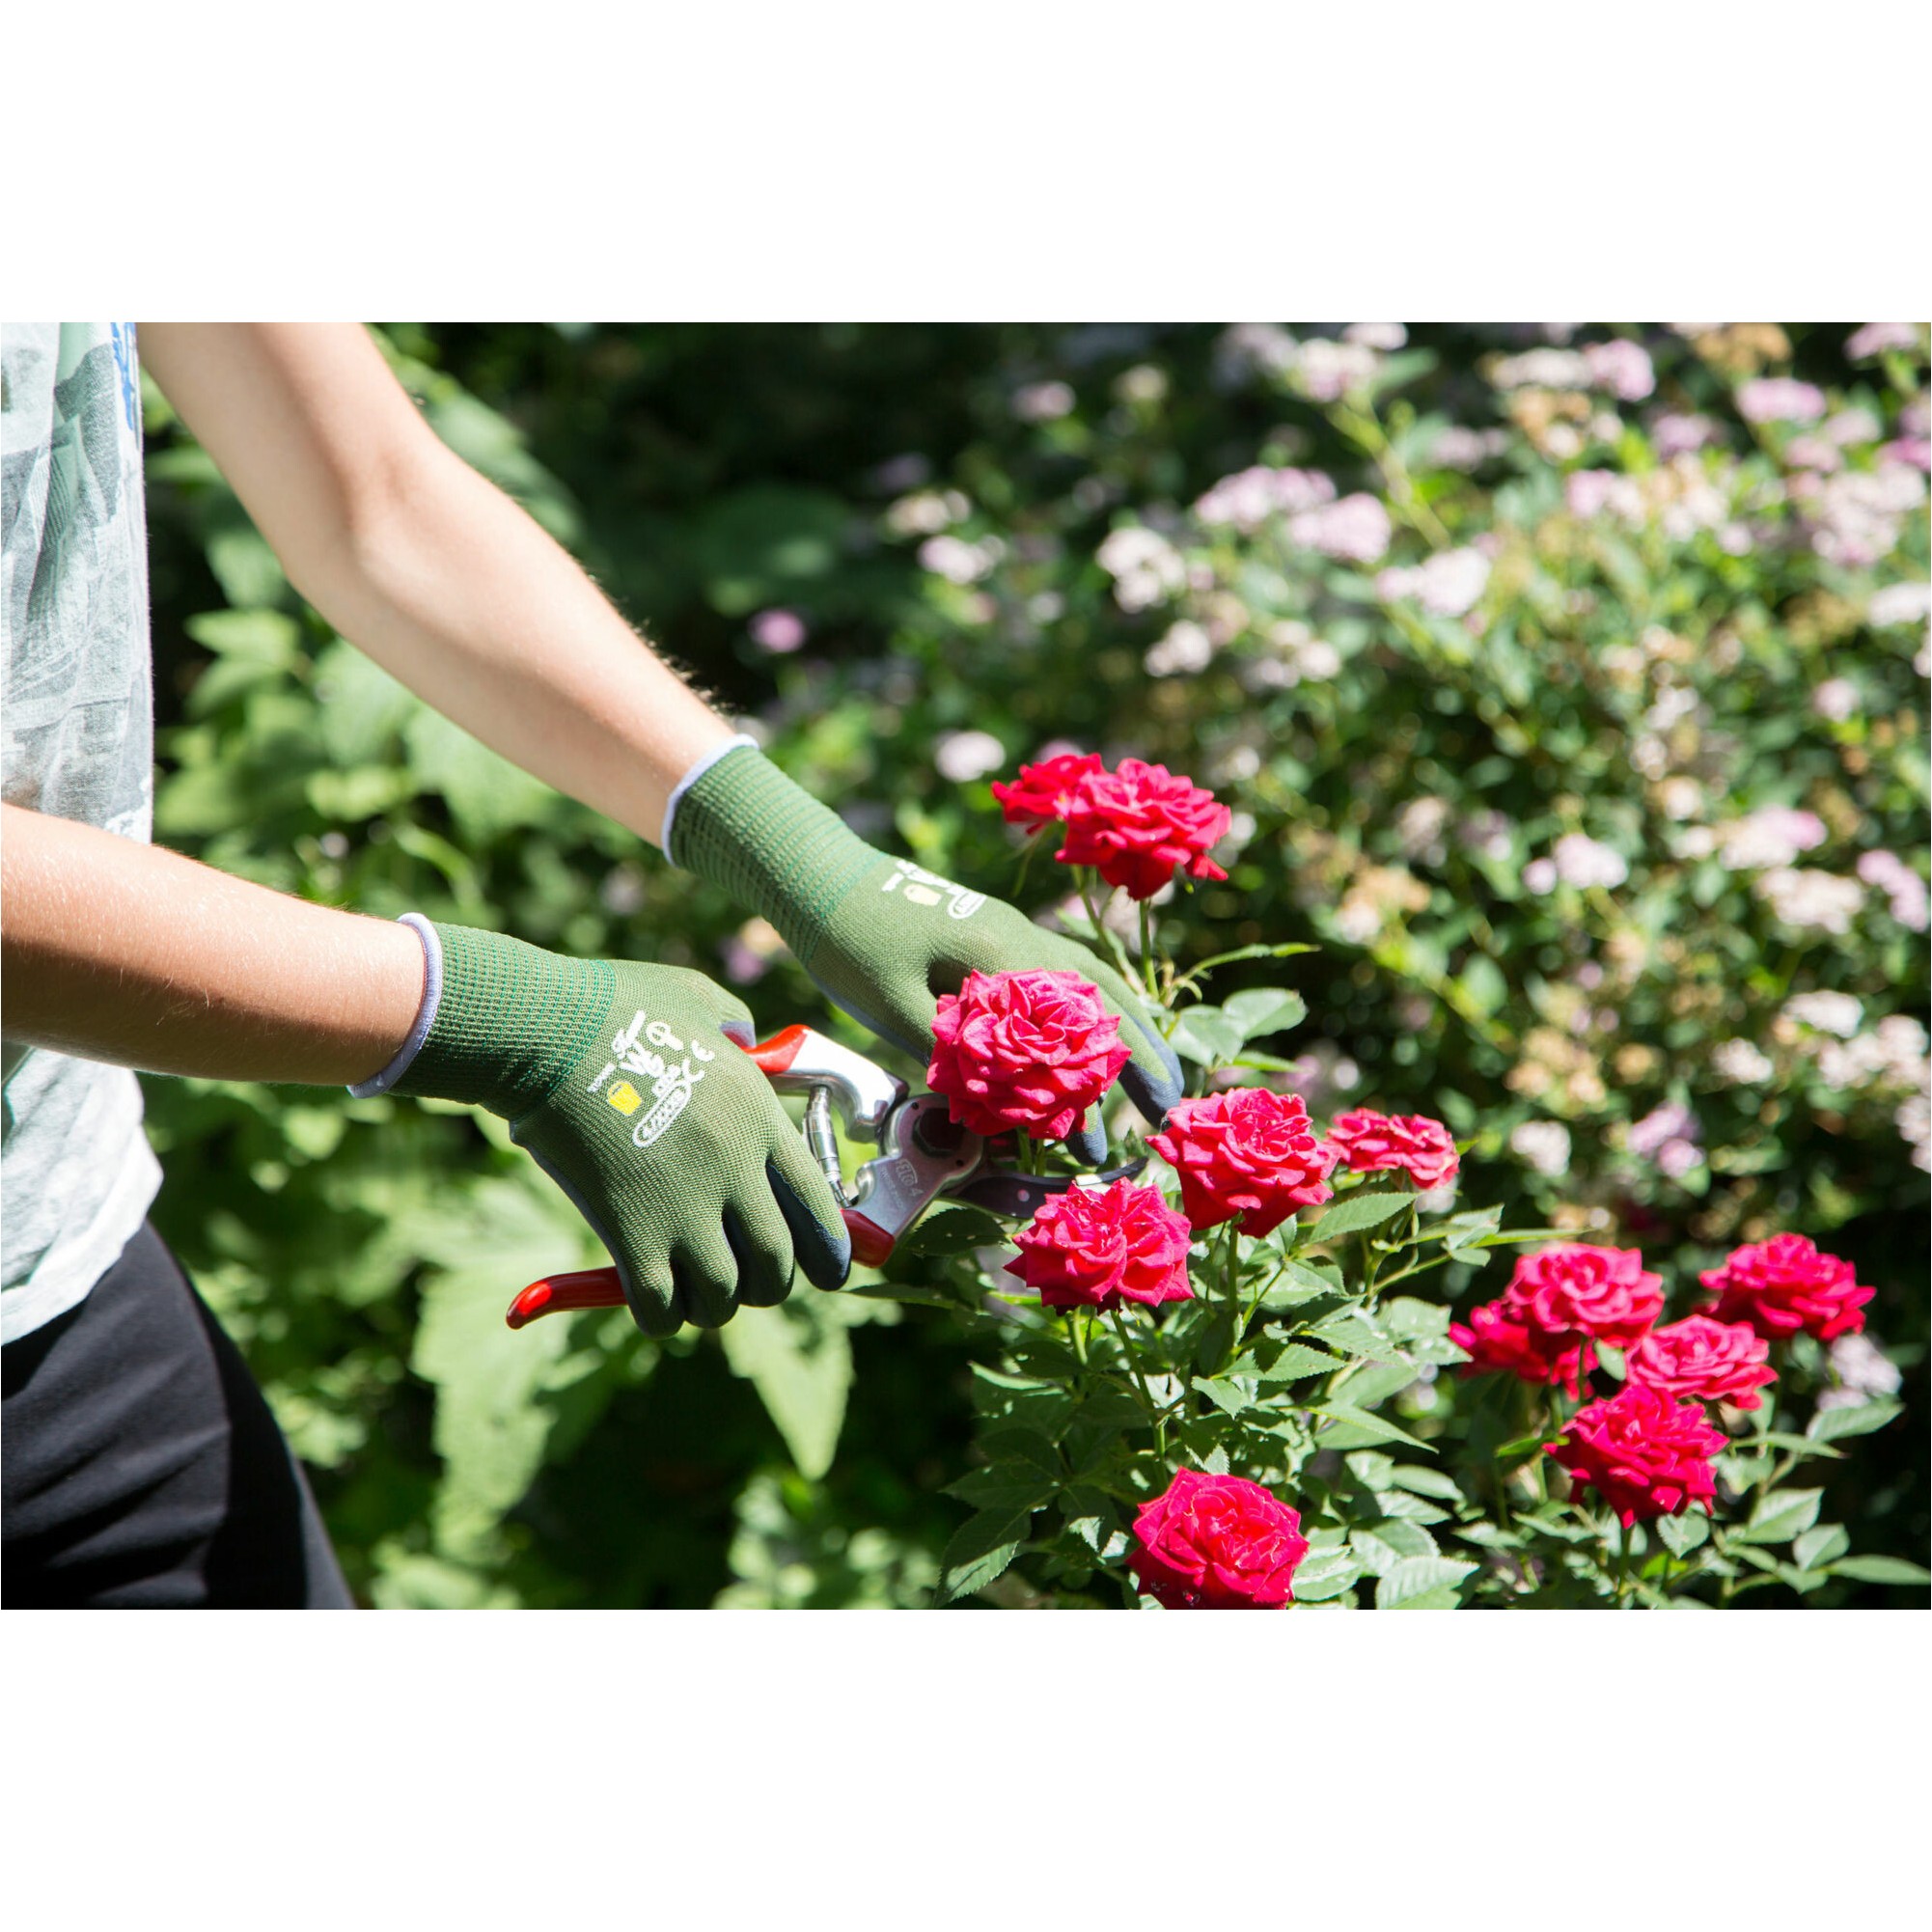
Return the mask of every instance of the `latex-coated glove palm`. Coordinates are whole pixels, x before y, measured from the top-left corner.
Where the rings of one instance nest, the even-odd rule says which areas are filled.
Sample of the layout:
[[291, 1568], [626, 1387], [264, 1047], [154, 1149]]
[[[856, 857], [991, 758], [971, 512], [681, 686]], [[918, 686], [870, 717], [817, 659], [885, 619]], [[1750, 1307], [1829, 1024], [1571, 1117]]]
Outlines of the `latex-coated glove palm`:
[[[930, 1056], [937, 993], [956, 990], [968, 973], [1070, 968], [1096, 985], [1114, 1011], [1132, 1058], [1119, 1078], [1135, 1107], [1155, 1126], [1182, 1094], [1180, 1064], [1129, 982], [1083, 944], [1041, 929], [1014, 908], [875, 850], [754, 750], [731, 750], [700, 776], [677, 805], [673, 826], [674, 861], [717, 884], [770, 922], [832, 1001], [877, 1035], [923, 1059]], [[1091, 1162], [1104, 1156], [1104, 1142], [1095, 1121], [1071, 1144]]]
[[818, 1287], [837, 1288], [847, 1275], [851, 1248], [839, 1204], [761, 1071], [740, 1049], [754, 1041], [752, 1016], [740, 1002], [702, 975], [682, 968], [564, 957], [491, 932], [437, 925], [444, 982], [428, 1035], [396, 1090], [478, 1104], [509, 1119], [512, 1138], [556, 1180], [614, 1256], [636, 1322], [650, 1336], [670, 1335], [684, 1321], [715, 1328], [741, 1305], [772, 1306], [789, 1292], [795, 1261]]

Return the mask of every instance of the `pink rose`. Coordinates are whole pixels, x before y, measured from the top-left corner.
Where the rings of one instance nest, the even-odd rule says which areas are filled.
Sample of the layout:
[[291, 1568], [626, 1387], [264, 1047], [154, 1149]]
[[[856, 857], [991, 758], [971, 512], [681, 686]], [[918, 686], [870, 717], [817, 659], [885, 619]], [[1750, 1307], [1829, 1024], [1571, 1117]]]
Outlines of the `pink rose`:
[[1631, 1383], [1641, 1383], [1672, 1397], [1728, 1402], [1740, 1410], [1756, 1410], [1762, 1405], [1758, 1390], [1776, 1380], [1776, 1371], [1766, 1366], [1770, 1344], [1745, 1323], [1720, 1323], [1698, 1313], [1645, 1336], [1629, 1354], [1626, 1376]]
[[1598, 1363], [1591, 1342], [1555, 1339], [1510, 1317], [1500, 1301], [1472, 1309], [1468, 1324], [1451, 1322], [1448, 1331], [1450, 1340], [1472, 1357], [1458, 1371], [1464, 1377], [1486, 1372], [1508, 1372], [1530, 1383], [1562, 1388], [1573, 1399], [1581, 1393], [1581, 1376], [1594, 1372]]
[[1137, 899], [1146, 899], [1171, 881], [1177, 866], [1197, 879], [1224, 880], [1228, 874], [1207, 856], [1213, 845], [1228, 832], [1232, 813], [1206, 790], [1158, 765], [1127, 758], [1114, 772], [1090, 772], [1080, 781], [1066, 811], [1067, 838], [1057, 857], [1062, 864], [1095, 867], [1110, 885], [1123, 887]]
[[1197, 1230], [1241, 1216], [1241, 1231], [1251, 1236], [1265, 1235], [1299, 1207], [1318, 1204], [1332, 1196], [1327, 1181], [1337, 1157], [1317, 1141], [1300, 1096], [1281, 1096], [1266, 1089], [1245, 1088], [1180, 1102], [1168, 1113], [1163, 1131], [1149, 1137], [1149, 1144], [1179, 1174], [1185, 1214]]
[[1042, 1139], [1062, 1139], [1080, 1123], [1088, 1108], [1105, 1092], [1130, 1055], [1097, 989], [1075, 972], [1065, 970], [969, 975], [958, 993], [940, 996], [933, 1029], [935, 1044], [927, 1074], [931, 1090], [948, 1097], [952, 1119], [983, 1136], [1018, 1129]]
[[1181, 1470], [1162, 1496], [1143, 1505], [1136, 1515], [1128, 1564], [1144, 1591], [1169, 1609], [1280, 1609], [1292, 1601], [1291, 1577], [1310, 1547], [1300, 1532], [1300, 1515], [1258, 1483], [1242, 1477]]
[[1629, 1348], [1650, 1330], [1664, 1307], [1661, 1276], [1643, 1271], [1640, 1252], [1576, 1244], [1559, 1244], [1519, 1256], [1501, 1304], [1504, 1313], [1538, 1334], [1552, 1347], [1587, 1338], [1619, 1348]]
[[1083, 779], [1103, 769], [1103, 759], [1094, 754], [1070, 754], [1054, 757], [1031, 765], [1022, 764], [1014, 782], [993, 782], [991, 788], [1007, 823], [1040, 825], [1065, 819], [1075, 791]]
[[1326, 1144], [1339, 1152], [1341, 1162], [1355, 1172], [1399, 1169], [1407, 1171], [1420, 1190], [1428, 1190], [1453, 1180], [1459, 1170], [1459, 1157], [1448, 1128], [1438, 1121], [1422, 1116], [1388, 1117], [1365, 1108], [1337, 1116], [1331, 1125]]
[[1699, 1402], [1681, 1402], [1646, 1385], [1630, 1383], [1614, 1397], [1586, 1404], [1567, 1423], [1560, 1443], [1546, 1452], [1569, 1470], [1575, 1481], [1596, 1487], [1623, 1525], [1684, 1511], [1693, 1502], [1708, 1504], [1716, 1492], [1712, 1456], [1727, 1443], [1723, 1432], [1710, 1425]]
[[1186, 1270], [1191, 1232], [1187, 1220], [1168, 1206], [1157, 1190], [1122, 1179], [1104, 1191], [1074, 1188], [1047, 1199], [1017, 1240], [1020, 1255], [1006, 1270], [1038, 1290], [1042, 1304], [1054, 1308], [1117, 1309], [1123, 1300], [1150, 1307], [1193, 1296]]
[[1704, 1311], [1717, 1322], [1746, 1322], [1769, 1341], [1783, 1339], [1803, 1330], [1825, 1341], [1863, 1329], [1863, 1306], [1871, 1300], [1876, 1290], [1857, 1283], [1854, 1264], [1819, 1251], [1808, 1237], [1783, 1232], [1733, 1251], [1720, 1268], [1700, 1272], [1702, 1285], [1719, 1293], [1718, 1302]]

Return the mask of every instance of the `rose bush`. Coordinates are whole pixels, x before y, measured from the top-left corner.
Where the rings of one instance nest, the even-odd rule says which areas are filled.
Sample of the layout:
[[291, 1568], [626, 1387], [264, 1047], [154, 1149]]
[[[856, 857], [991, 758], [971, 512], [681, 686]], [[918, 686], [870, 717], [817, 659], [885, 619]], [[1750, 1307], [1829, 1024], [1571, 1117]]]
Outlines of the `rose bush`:
[[[1497, 1208], [1460, 1205], [1461, 1151], [1435, 1118], [1343, 1108], [1320, 1133], [1304, 1098], [1253, 1080], [1287, 1064], [1256, 1044], [1303, 1018], [1302, 1002], [1284, 989], [1251, 988], [1211, 1006], [1201, 990], [1215, 961], [1187, 971], [1145, 952], [1138, 965], [1165, 1030], [1209, 1091], [1181, 1099], [1159, 1124], [1114, 1116], [1123, 1157], [1142, 1145], [1162, 1163], [1146, 1180], [1069, 1186], [1041, 1204], [1001, 1272], [1032, 1292], [988, 1286], [1002, 1230], [974, 1210], [952, 1209], [914, 1239], [924, 1252], [957, 1255], [952, 1286], [968, 1321], [994, 1320], [1003, 1338], [998, 1363], [978, 1375], [981, 1464], [951, 1487], [974, 1511], [940, 1559], [941, 1600], [987, 1592], [1008, 1602], [1088, 1602], [1109, 1582], [1125, 1600], [1180, 1610], [1373, 1602], [1383, 1608], [1731, 1599], [1773, 1580], [1804, 1593], [1871, 1561], [1848, 1556], [1842, 1530], [1817, 1526], [1820, 1492], [1784, 1486], [1804, 1461], [1834, 1459], [1837, 1435], [1884, 1422], [1891, 1410], [1848, 1421], [1806, 1363], [1781, 1360], [1750, 1325], [1693, 1314], [1660, 1327], [1670, 1286], [1636, 1247], [1548, 1239], [1549, 1228], [1504, 1228]], [[1775, 1241], [1738, 1252], [1708, 1285], [1825, 1327], [1856, 1318], [1858, 1290], [1808, 1244]], [[1472, 1277], [1520, 1244], [1503, 1294], [1457, 1323], [1424, 1280], [1442, 1268]], [[1135, 970], [1090, 874], [1077, 881], [1095, 939]], [[1816, 1398], [1805, 1434], [1780, 1427], [1764, 1390], [1787, 1401], [1808, 1385]], [[1450, 1364], [1473, 1395], [1468, 1411], [1444, 1415], [1433, 1390]]]

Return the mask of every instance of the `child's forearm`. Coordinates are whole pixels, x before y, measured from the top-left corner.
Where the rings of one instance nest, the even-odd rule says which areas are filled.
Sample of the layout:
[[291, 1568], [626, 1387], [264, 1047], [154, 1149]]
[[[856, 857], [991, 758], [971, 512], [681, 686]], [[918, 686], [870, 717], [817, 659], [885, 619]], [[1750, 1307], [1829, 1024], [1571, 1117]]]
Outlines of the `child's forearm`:
[[18, 807], [0, 807], [4, 1033], [9, 1041], [150, 1070], [221, 1078], [349, 1085], [380, 1072], [408, 1037], [422, 1001], [425, 968], [422, 944], [404, 925], [316, 905], [225, 874], [177, 854]]

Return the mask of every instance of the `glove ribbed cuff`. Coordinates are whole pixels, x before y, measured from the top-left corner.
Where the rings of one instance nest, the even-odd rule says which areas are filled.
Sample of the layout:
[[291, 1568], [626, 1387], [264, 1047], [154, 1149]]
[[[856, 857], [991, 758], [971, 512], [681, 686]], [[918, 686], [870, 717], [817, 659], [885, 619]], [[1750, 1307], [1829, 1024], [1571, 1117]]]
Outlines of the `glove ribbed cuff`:
[[827, 808], [818, 803], [754, 748], [732, 749], [700, 776], [678, 803], [673, 834], [672, 861], [725, 891], [740, 904], [768, 919], [808, 972], [831, 911], [879, 855]]
[[477, 1104], [515, 1121], [543, 1101], [609, 1021], [617, 979], [609, 961], [570, 959], [495, 932], [437, 924], [434, 928], [442, 958], [442, 991], [427, 1037], [392, 1090]]

